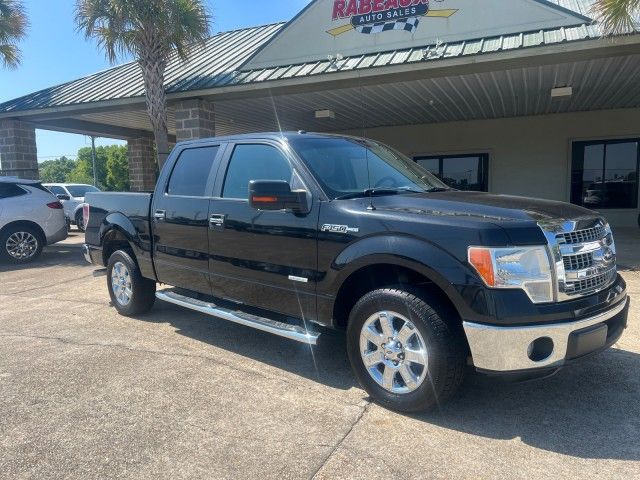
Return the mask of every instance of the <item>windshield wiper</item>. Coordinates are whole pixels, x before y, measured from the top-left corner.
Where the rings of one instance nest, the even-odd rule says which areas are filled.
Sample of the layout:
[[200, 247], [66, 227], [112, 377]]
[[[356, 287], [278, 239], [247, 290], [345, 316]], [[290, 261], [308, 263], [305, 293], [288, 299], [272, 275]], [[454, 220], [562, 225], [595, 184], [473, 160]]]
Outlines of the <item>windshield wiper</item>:
[[362, 191], [358, 192], [354, 192], [340, 196], [335, 198], [337, 200], [343, 200], [357, 198], [362, 198], [378, 196], [391, 195], [396, 195], [404, 193], [424, 193], [420, 190], [411, 189], [410, 187], [403, 187], [401, 188], [395, 188], [391, 189], [387, 188], [374, 188], [366, 189]]
[[452, 190], [450, 189], [452, 188], [438, 187], [434, 187], [426, 190], [426, 192], [431, 193], [443, 192]]

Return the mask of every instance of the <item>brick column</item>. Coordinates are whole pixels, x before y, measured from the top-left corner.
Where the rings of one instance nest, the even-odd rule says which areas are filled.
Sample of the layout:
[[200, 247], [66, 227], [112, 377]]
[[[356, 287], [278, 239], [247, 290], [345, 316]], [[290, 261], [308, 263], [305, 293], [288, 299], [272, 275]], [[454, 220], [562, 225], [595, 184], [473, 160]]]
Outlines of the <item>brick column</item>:
[[181, 101], [176, 105], [175, 114], [177, 141], [214, 137], [215, 135], [215, 122], [214, 105], [210, 102], [200, 99], [191, 99]]
[[153, 191], [155, 186], [156, 178], [157, 165], [154, 147], [154, 140], [150, 137], [141, 137], [128, 140], [129, 177], [130, 181], [130, 190], [134, 192], [149, 191]]
[[5, 119], [7, 120], [0, 120], [0, 170], [2, 175], [19, 177], [25, 179], [39, 179], [39, 174], [35, 131], [35, 127], [17, 120]]

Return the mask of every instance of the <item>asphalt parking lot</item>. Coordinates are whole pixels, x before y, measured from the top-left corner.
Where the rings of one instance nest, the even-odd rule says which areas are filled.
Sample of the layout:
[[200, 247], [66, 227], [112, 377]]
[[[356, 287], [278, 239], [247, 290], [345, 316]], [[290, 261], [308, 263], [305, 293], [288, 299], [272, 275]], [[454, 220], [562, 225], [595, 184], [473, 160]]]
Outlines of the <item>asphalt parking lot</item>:
[[619, 243], [625, 278], [634, 301], [629, 327], [616, 347], [545, 380], [523, 384], [509, 384], [474, 376], [468, 378], [459, 395], [437, 411], [417, 416], [398, 415], [372, 404], [351, 375], [341, 334], [326, 334], [315, 349], [159, 302], [150, 313], [136, 320], [120, 317], [110, 306], [104, 278], [95, 278], [79, 252], [83, 237], [75, 232], [66, 242], [46, 249], [38, 263], [19, 268], [0, 265], [0, 478], [364, 478], [640, 478], [640, 272], [635, 263], [640, 255], [640, 232], [635, 230]]

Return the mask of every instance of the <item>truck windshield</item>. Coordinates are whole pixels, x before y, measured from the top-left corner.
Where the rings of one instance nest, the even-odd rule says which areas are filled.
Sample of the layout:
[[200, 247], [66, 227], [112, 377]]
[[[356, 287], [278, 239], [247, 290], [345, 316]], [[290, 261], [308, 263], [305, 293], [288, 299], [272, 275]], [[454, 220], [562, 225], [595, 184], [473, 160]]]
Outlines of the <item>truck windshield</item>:
[[72, 197], [84, 197], [86, 193], [91, 192], [100, 192], [99, 188], [89, 185], [70, 185], [66, 187]]
[[369, 140], [351, 138], [329, 137], [302, 137], [290, 139], [290, 144], [310, 169], [329, 197], [333, 199], [350, 198], [361, 196], [449, 190], [450, 188], [425, 169], [402, 154], [388, 147]]

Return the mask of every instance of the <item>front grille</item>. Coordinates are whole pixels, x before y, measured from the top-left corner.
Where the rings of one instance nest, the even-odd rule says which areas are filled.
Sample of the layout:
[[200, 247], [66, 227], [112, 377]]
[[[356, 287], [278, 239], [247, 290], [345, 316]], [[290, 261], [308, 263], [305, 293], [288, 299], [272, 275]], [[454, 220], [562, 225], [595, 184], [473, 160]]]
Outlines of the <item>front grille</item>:
[[583, 253], [585, 254], [569, 255], [563, 257], [564, 266], [566, 271], [571, 271], [582, 270], [594, 266], [593, 253]]
[[601, 226], [559, 234], [557, 236], [559, 243], [564, 244], [575, 244], [593, 242], [602, 239], [606, 234], [605, 228]]
[[584, 218], [574, 222], [566, 221], [562, 223], [548, 223], [540, 225], [548, 241], [554, 260], [558, 280], [557, 287], [557, 294], [558, 300], [569, 300], [579, 296], [586, 296], [605, 288], [615, 281], [617, 274], [615, 259], [615, 247], [611, 233], [604, 220]]
[[616, 269], [614, 268], [607, 272], [581, 280], [565, 284], [565, 293], [568, 295], [585, 295], [602, 288], [606, 286], [615, 279]]

